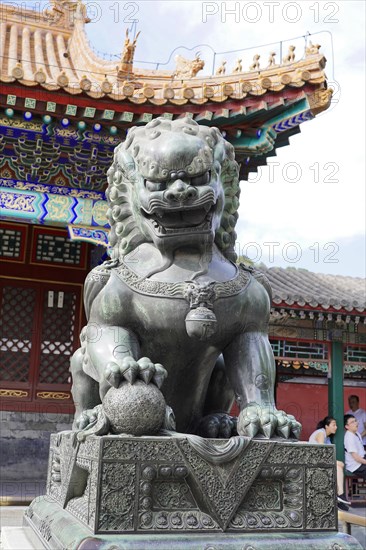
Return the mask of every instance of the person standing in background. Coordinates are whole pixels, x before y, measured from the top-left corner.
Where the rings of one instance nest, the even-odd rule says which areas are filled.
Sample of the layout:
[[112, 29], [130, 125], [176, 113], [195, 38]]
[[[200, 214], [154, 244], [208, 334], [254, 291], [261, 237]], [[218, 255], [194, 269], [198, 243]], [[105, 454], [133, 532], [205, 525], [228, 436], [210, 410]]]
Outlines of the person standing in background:
[[366, 455], [358, 429], [358, 422], [354, 415], [345, 414], [344, 419], [345, 433], [344, 440], [346, 469], [350, 472], [366, 480]]
[[365, 451], [366, 449], [366, 411], [359, 407], [359, 399], [358, 395], [349, 395], [348, 401], [350, 408], [345, 414], [354, 416], [358, 423], [358, 433], [360, 434]]

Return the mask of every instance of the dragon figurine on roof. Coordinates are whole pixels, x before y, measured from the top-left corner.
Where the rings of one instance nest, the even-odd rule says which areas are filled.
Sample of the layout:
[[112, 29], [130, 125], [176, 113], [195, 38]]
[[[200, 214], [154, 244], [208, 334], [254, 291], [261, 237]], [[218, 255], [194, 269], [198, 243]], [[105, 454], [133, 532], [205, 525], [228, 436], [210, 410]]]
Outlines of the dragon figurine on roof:
[[[268, 337], [270, 305], [270, 287], [265, 277], [253, 268], [235, 264], [235, 226], [238, 218], [239, 190], [238, 166], [234, 158], [233, 148], [216, 129], [199, 125], [189, 117], [172, 121], [158, 117], [143, 127], [134, 127], [129, 131], [126, 141], [116, 148], [113, 164], [108, 173], [107, 197], [109, 206], [111, 260], [92, 270], [85, 283], [85, 302], [88, 324], [81, 333], [81, 347], [72, 358], [73, 395], [76, 406], [75, 430], [97, 433], [129, 433], [135, 435], [155, 434], [163, 428], [172, 430], [174, 413], [177, 431], [211, 437], [245, 436], [298, 438], [301, 427], [294, 417], [276, 409], [274, 398], [275, 363]], [[235, 398], [240, 410], [237, 421], [228, 415]]]

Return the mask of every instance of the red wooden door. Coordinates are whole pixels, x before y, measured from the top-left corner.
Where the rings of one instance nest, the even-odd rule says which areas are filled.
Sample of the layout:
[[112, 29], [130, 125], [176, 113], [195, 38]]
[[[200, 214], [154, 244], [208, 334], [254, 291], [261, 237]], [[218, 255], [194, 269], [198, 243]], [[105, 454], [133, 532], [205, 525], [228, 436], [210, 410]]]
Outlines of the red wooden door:
[[70, 391], [69, 366], [71, 355], [78, 346], [78, 337], [80, 330], [81, 306], [81, 285], [12, 280], [0, 281], [0, 321], [1, 325], [0, 346], [0, 394], [5, 402], [24, 401], [33, 403], [58, 402], [70, 406], [72, 402]]

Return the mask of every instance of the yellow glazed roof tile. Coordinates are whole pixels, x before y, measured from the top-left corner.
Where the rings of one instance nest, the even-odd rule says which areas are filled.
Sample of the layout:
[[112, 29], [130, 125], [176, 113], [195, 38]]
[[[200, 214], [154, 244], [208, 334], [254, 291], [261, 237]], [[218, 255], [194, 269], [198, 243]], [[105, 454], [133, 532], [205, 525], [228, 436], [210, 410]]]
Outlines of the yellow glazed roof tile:
[[[209, 101], [219, 103], [263, 96], [269, 92], [280, 93], [285, 87], [302, 88], [310, 84], [316, 89], [325, 89], [326, 77], [324, 71], [326, 59], [319, 51], [319, 46], [310, 44], [305, 50], [304, 58], [277, 65], [272, 60], [267, 68], [261, 69], [254, 61], [253, 70], [243, 72], [241, 64], [233, 68], [232, 73], [201, 77], [198, 73], [202, 64], [200, 58], [190, 61], [180, 58], [180, 69], [175, 71], [145, 70], [133, 66], [133, 58], [137, 37], [132, 42], [127, 35], [119, 64], [99, 58], [90, 47], [85, 31], [87, 20], [85, 7], [82, 2], [71, 0], [51, 0], [51, 7], [40, 14], [26, 9], [19, 16], [12, 6], [2, 5], [5, 15], [1, 23], [0, 56], [0, 81], [7, 83], [18, 82], [27, 87], [40, 86], [49, 91], [62, 90], [72, 95], [85, 94], [96, 99], [106, 97], [116, 101], [125, 100], [137, 105], [148, 103], [152, 105], [202, 105]], [[329, 94], [318, 104], [313, 106], [317, 113], [327, 108], [330, 99]], [[126, 94], [122, 89], [126, 82], [135, 84], [132, 93]]]

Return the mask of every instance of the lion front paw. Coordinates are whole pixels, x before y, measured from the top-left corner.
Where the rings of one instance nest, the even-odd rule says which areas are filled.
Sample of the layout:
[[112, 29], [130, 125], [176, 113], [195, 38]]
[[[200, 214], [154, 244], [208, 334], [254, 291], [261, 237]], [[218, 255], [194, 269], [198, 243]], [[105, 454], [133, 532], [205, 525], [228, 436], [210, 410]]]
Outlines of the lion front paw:
[[161, 364], [154, 364], [149, 358], [145, 357], [142, 358], [137, 361], [132, 357], [125, 357], [120, 364], [113, 362], [108, 363], [105, 370], [105, 378], [110, 385], [116, 388], [125, 380], [132, 385], [139, 379], [143, 381], [146, 384], [153, 383], [160, 389], [164, 381], [167, 376], [167, 372]]
[[83, 430], [90, 427], [96, 423], [97, 419], [97, 410], [95, 409], [87, 409], [89, 410], [84, 410], [81, 414], [77, 419], [75, 419], [74, 425], [74, 429], [79, 430]]
[[244, 408], [241, 412], [238, 418], [238, 434], [249, 437], [254, 437], [261, 434], [266, 438], [279, 437], [287, 439], [292, 438], [298, 439], [301, 431], [301, 424], [296, 420], [294, 416], [286, 413], [273, 407], [268, 407], [252, 404]]
[[108, 433], [109, 429], [109, 421], [105, 414], [104, 410], [102, 405], [98, 405], [92, 409], [84, 410], [79, 417], [75, 421], [73, 428], [77, 433], [77, 439], [80, 441], [84, 441], [87, 436], [92, 435], [104, 435]]
[[233, 417], [225, 413], [213, 413], [202, 418], [198, 426], [197, 433], [199, 436], [207, 438], [222, 438], [227, 439], [232, 436], [237, 435], [236, 425], [237, 421], [236, 417]]

